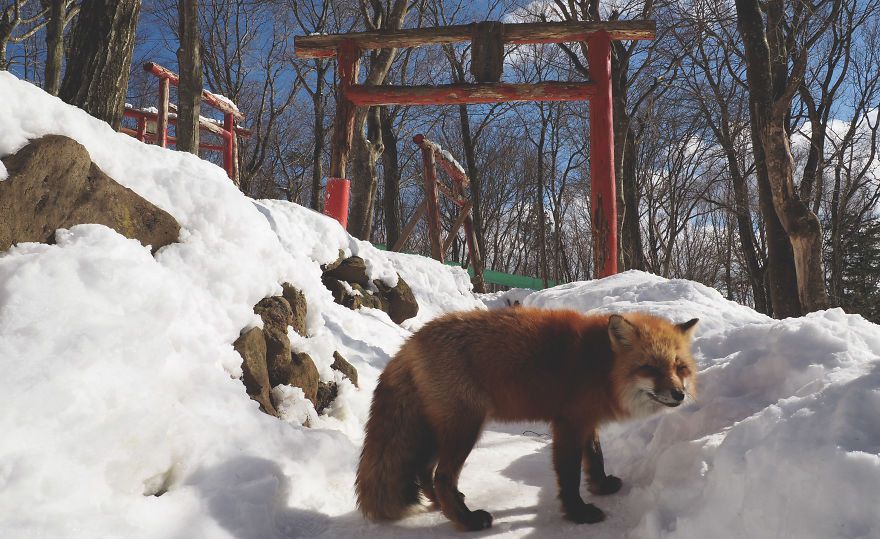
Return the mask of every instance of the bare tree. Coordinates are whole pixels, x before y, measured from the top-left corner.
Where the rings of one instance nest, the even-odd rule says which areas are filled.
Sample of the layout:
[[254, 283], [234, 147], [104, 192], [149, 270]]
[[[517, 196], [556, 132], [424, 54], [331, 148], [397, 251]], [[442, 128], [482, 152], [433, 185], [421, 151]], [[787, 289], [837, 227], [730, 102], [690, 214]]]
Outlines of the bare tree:
[[[377, 162], [384, 149], [381, 134], [379, 107], [360, 107], [355, 115], [352, 150], [352, 201], [348, 229], [351, 234], [362, 239], [369, 239], [372, 229], [372, 222], [375, 196], [378, 187]], [[389, 0], [384, 3], [379, 0], [360, 0], [362, 16], [368, 30], [386, 29], [390, 30], [399, 29], [402, 25], [409, 7], [409, 0]], [[396, 48], [370, 51], [364, 86], [375, 86], [383, 83], [390, 69], [397, 52]]]
[[762, 159], [756, 159], [759, 181], [769, 189], [773, 208], [791, 244], [797, 281], [798, 300], [803, 311], [808, 312], [827, 307], [829, 303], [826, 290], [822, 251], [822, 230], [817, 216], [800, 197], [794, 183], [794, 163], [790, 147], [790, 135], [787, 122], [793, 96], [802, 83], [810, 50], [836, 18], [841, 4], [840, 0], [821, 0], [816, 6], [794, 3], [789, 14], [784, 0], [769, 0], [762, 6], [758, 0], [736, 0], [738, 26], [744, 45], [754, 147], [763, 153]]
[[198, 155], [199, 151], [199, 122], [203, 89], [198, 8], [198, 0], [178, 0], [178, 18], [179, 47], [177, 52], [180, 80], [178, 90], [178, 118], [176, 128], [176, 150], [189, 152]]

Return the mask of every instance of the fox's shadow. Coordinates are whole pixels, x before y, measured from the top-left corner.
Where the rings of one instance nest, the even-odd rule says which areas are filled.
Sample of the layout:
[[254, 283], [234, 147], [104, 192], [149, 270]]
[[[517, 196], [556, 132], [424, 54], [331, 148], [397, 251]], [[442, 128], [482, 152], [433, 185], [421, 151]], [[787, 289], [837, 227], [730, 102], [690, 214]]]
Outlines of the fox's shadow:
[[250, 456], [240, 456], [216, 466], [199, 470], [187, 482], [199, 489], [210, 513], [217, 523], [238, 539], [280, 539], [316, 537], [324, 533], [330, 527], [330, 517], [324, 514], [286, 506], [291, 482], [277, 464], [269, 460]]

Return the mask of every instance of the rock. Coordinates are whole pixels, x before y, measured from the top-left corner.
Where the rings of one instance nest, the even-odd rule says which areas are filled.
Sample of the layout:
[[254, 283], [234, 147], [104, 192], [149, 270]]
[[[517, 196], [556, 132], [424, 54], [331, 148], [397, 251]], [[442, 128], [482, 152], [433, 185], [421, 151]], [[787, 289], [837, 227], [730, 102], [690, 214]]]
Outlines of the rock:
[[288, 303], [292, 311], [291, 322], [290, 324], [297, 333], [303, 336], [307, 336], [307, 329], [306, 325], [307, 313], [307, 304], [306, 299], [303, 293], [288, 283], [282, 283], [283, 293], [283, 297]]
[[388, 304], [387, 311], [391, 320], [398, 324], [417, 315], [419, 307], [411, 289], [402, 277], [398, 277], [398, 284], [392, 288], [377, 280], [374, 282], [380, 293], [386, 300]]
[[264, 326], [263, 331], [266, 347], [266, 360], [269, 380], [272, 387], [281, 384], [288, 384], [291, 376], [291, 351], [290, 342], [286, 331], [292, 318], [292, 311], [287, 301], [281, 297], [270, 297], [262, 299], [254, 308], [254, 312], [262, 318]]
[[0, 252], [20, 242], [53, 243], [56, 229], [69, 228], [77, 224], [94, 223], [110, 227], [127, 237], [139, 240], [142, 244], [151, 246], [152, 252], [177, 240], [181, 228], [172, 216], [109, 177], [93, 163], [87, 149], [72, 139], [58, 135], [48, 135], [31, 142], [15, 154], [2, 159], [9, 174], [8, 178], [0, 183]]
[[324, 276], [334, 279], [359, 284], [364, 287], [369, 287], [370, 280], [367, 274], [365, 261], [361, 257], [354, 256], [342, 260], [336, 267], [324, 271]]
[[320, 266], [323, 273], [328, 272], [338, 267], [342, 262], [345, 258], [345, 252], [339, 248], [338, 252], [338, 256], [336, 261], [326, 264]]
[[271, 400], [271, 386], [269, 381], [266, 358], [266, 345], [262, 330], [258, 328], [252, 328], [237, 339], [233, 345], [235, 349], [243, 358], [242, 368], [243, 372], [243, 381], [249, 396], [260, 404], [261, 411], [277, 417], [278, 414]]
[[293, 313], [290, 305], [287, 300], [279, 296], [275, 296], [262, 299], [254, 306], [254, 312], [262, 318], [264, 325], [273, 325], [284, 329], [286, 334], [287, 326], [292, 325]]
[[356, 294], [348, 296], [350, 299], [350, 305], [344, 302], [343, 304], [354, 310], [355, 310], [361, 307], [368, 307], [382, 310], [387, 312], [387, 305], [381, 296], [375, 294], [363, 287], [357, 283], [351, 283], [350, 285]]
[[336, 350], [333, 355], [334, 359], [334, 362], [331, 366], [331, 368], [342, 373], [345, 376], [358, 388], [358, 374], [356, 369]]
[[307, 399], [317, 406], [317, 397], [319, 385], [319, 374], [314, 362], [307, 353], [301, 352], [291, 354], [291, 362], [290, 375], [286, 383], [298, 387], [302, 389]]
[[315, 405], [315, 409], [319, 414], [329, 407], [336, 398], [338, 394], [338, 385], [334, 382], [319, 382]]

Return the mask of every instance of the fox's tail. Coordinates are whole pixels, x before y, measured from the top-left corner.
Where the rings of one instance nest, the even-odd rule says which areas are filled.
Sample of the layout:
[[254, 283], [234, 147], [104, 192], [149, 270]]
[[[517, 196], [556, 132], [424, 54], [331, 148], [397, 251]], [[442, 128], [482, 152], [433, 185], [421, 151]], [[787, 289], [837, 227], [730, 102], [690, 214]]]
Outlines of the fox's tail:
[[380, 378], [374, 394], [366, 430], [365, 440], [357, 472], [356, 487], [359, 508], [366, 517], [373, 520], [394, 520], [402, 518], [416, 505], [420, 503], [420, 489], [419, 478], [433, 462], [435, 447], [433, 432], [425, 419], [409, 365], [401, 355], [410, 353], [409, 346], [405, 346], [388, 365]]

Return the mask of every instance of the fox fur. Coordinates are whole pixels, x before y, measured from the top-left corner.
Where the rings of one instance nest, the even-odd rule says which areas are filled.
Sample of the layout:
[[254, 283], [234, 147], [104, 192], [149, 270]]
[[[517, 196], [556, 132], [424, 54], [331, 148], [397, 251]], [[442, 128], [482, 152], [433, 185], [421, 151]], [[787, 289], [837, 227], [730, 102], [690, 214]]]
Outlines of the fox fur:
[[579, 489], [582, 466], [593, 494], [612, 494], [621, 488], [621, 480], [606, 474], [597, 429], [607, 422], [642, 417], [675, 407], [695, 395], [696, 368], [689, 347], [697, 319], [676, 325], [664, 319], [643, 313], [587, 316], [571, 310], [547, 310], [519, 307], [498, 310], [451, 313], [430, 322], [409, 338], [382, 373], [375, 389], [356, 481], [358, 504], [365, 517], [375, 520], [395, 520], [405, 516], [426, 497], [463, 531], [490, 528], [493, 518], [485, 510], [469, 510], [458, 488], [459, 473], [487, 421], [550, 421], [553, 434], [553, 459], [563, 511], [567, 518], [581, 524], [604, 520], [602, 510], [582, 500]]

